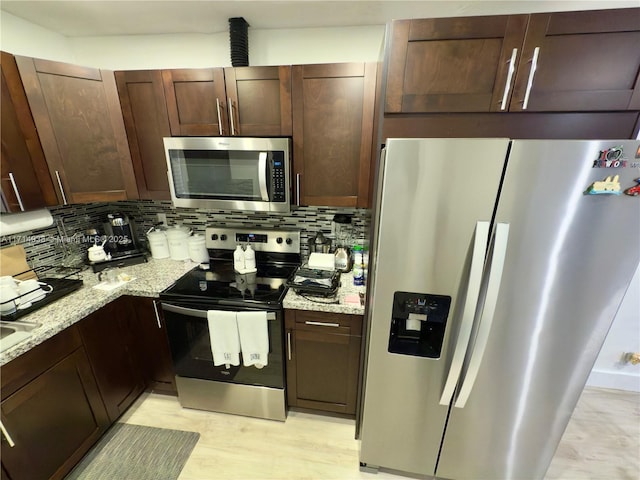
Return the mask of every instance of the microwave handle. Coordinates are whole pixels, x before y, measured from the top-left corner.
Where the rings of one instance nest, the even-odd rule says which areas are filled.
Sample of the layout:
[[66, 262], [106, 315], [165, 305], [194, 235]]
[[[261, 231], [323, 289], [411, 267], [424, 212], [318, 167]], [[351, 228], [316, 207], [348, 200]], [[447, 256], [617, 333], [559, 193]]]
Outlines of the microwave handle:
[[263, 201], [268, 202], [269, 200], [269, 196], [267, 186], [267, 152], [259, 152], [259, 184], [261, 197]]

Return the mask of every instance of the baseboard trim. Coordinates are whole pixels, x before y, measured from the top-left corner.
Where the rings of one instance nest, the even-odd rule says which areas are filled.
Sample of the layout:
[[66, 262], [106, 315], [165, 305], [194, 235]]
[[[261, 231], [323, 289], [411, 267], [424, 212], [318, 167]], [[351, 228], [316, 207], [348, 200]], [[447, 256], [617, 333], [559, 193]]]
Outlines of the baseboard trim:
[[590, 375], [587, 382], [587, 386], [590, 386], [615, 389], [636, 392], [640, 392], [640, 375], [623, 372], [617, 372], [598, 370], [593, 370]]

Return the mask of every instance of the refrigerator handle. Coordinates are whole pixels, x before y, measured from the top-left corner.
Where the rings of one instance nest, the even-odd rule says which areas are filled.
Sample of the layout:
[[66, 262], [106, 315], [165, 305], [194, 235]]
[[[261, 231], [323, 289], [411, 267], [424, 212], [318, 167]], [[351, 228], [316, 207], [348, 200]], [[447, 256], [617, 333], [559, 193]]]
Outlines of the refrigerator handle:
[[483, 221], [477, 221], [475, 230], [469, 277], [458, 336], [456, 342], [450, 368], [440, 400], [440, 405], [449, 405], [452, 399], [454, 391], [458, 383], [466, 354], [471, 334], [478, 302], [483, 272], [484, 262], [489, 233], [489, 222]]
[[486, 348], [493, 320], [499, 292], [502, 275], [504, 268], [509, 232], [509, 224], [503, 223], [497, 223], [492, 247], [488, 260], [490, 264], [485, 297], [473, 350], [471, 354], [466, 374], [454, 404], [455, 408], [464, 408], [469, 397], [477, 376]]

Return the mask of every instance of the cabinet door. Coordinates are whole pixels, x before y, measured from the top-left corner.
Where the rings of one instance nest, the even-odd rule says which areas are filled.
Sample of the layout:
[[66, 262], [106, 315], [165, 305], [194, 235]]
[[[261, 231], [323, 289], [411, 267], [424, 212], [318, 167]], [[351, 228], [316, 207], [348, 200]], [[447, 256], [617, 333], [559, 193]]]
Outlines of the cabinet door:
[[1, 162], [0, 171], [2, 183], [1, 187], [6, 209], [11, 212], [17, 212], [35, 209], [58, 204], [54, 188], [22, 84], [14, 57], [8, 53], [0, 52], [0, 68], [1, 118], [0, 122], [1, 138]]
[[249, 67], [225, 68], [224, 71], [230, 127], [231, 135], [252, 136], [292, 136], [291, 89], [291, 66], [266, 66], [264, 67]]
[[144, 71], [117, 71], [115, 75], [122, 112], [134, 169], [140, 199], [168, 200], [171, 198], [169, 188], [163, 138], [171, 136], [161, 71], [157, 70], [148, 70]]
[[355, 414], [357, 394], [357, 379], [359, 367], [361, 338], [360, 334], [362, 317], [318, 312], [286, 311], [289, 318], [287, 324], [287, 393], [289, 405], [306, 408], [350, 414]]
[[132, 349], [133, 343], [130, 326], [135, 320], [135, 314], [127, 298], [122, 297], [90, 315], [79, 323], [79, 329], [107, 411], [112, 422], [116, 420], [135, 400], [144, 391], [144, 382], [136, 356]]
[[[50, 478], [59, 479], [64, 477], [106, 430], [109, 421], [86, 355], [74, 326], [62, 332], [2, 367], [2, 388], [1, 421], [8, 435], [2, 437], [2, 465], [11, 480]], [[9, 437], [15, 445], [10, 446]]]
[[132, 326], [132, 333], [135, 351], [148, 388], [155, 392], [177, 395], [172, 361], [166, 328], [159, 301], [148, 298], [130, 297], [136, 312], [136, 321]]
[[369, 178], [372, 160], [373, 113], [374, 110], [376, 66], [372, 63], [348, 63], [344, 64], [298, 65], [292, 67], [292, 81], [294, 166], [296, 190], [296, 200], [299, 205], [337, 206], [342, 207], [367, 207], [369, 203]]
[[220, 136], [229, 135], [228, 124], [226, 114], [226, 97], [224, 79], [224, 70], [220, 68], [212, 68], [208, 69], [175, 69], [162, 71], [163, 81], [171, 132], [172, 136]]
[[15, 57], [51, 174], [59, 188], [58, 192], [61, 203], [79, 203], [136, 199], [138, 195], [113, 72], [38, 59]]
[[531, 15], [521, 62], [518, 68], [511, 107], [511, 111], [584, 111], [640, 109], [640, 8], [630, 9], [556, 13]]
[[527, 23], [527, 15], [503, 16], [442, 18], [394, 21], [391, 26], [385, 106], [385, 113], [464, 112], [484, 112], [505, 110], [508, 106], [513, 70], [519, 59]]

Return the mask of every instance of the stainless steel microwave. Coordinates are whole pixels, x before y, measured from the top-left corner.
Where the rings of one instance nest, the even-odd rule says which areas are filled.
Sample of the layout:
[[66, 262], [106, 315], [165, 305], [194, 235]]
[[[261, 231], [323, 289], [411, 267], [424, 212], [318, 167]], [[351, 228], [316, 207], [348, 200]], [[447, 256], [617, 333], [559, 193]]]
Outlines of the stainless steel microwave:
[[181, 207], [281, 212], [290, 212], [290, 162], [291, 140], [287, 138], [211, 137], [165, 137], [164, 142], [171, 195], [174, 206]]

